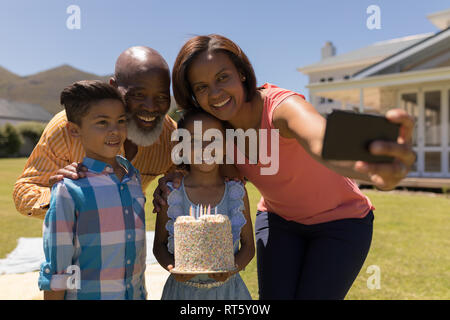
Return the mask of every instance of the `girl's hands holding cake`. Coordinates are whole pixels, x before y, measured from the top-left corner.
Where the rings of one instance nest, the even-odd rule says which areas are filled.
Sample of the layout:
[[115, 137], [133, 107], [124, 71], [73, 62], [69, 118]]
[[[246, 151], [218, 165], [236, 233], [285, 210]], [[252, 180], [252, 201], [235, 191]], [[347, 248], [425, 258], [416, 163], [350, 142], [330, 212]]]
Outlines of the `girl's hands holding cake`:
[[236, 273], [238, 272], [236, 271], [231, 271], [227, 272], [223, 272], [211, 274], [208, 276], [216, 281], [224, 282], [225, 281], [231, 276]]
[[[184, 282], [188, 281], [194, 277], [196, 275], [190, 274], [173, 274], [174, 277], [176, 281], [180, 282]], [[170, 264], [170, 265], [167, 266], [167, 270], [170, 272], [174, 267], [174, 266]]]

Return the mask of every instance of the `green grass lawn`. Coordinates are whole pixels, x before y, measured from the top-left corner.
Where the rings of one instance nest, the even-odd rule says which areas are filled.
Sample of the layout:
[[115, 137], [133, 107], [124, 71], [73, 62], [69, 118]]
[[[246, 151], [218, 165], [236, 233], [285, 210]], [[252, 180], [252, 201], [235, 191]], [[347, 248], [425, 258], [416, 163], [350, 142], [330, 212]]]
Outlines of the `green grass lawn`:
[[[360, 299], [450, 299], [450, 198], [442, 196], [432, 196], [421, 194], [386, 193], [364, 189], [376, 208], [372, 246], [365, 263], [346, 298], [351, 300]], [[0, 259], [15, 248], [18, 237], [41, 237], [42, 221], [37, 219], [21, 216], [15, 209], [12, 199], [12, 191], [14, 182], [23, 169], [26, 159], [0, 159]], [[241, 274], [254, 299], [258, 299], [258, 290], [255, 257]], [[148, 230], [153, 230], [156, 216], [152, 212], [152, 194], [156, 184], [155, 180], [148, 189], [147, 194], [146, 214]], [[380, 289], [369, 289], [367, 283], [372, 274], [367, 271], [372, 264], [380, 269]], [[253, 222], [254, 222], [259, 194], [252, 184], [247, 184]]]

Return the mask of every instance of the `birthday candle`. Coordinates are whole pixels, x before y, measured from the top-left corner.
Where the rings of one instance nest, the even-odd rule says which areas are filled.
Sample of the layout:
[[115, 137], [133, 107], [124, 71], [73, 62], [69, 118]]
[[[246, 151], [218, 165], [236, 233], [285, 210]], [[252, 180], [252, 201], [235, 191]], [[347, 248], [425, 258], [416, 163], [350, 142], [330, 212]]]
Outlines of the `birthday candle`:
[[192, 218], [192, 206], [190, 206], [189, 213], [189, 214]]
[[215, 208], [215, 216], [217, 213], [217, 205]]
[[208, 205], [208, 209], [207, 214], [210, 215], [211, 214], [210, 210], [210, 208], [211, 210], [210, 205]]

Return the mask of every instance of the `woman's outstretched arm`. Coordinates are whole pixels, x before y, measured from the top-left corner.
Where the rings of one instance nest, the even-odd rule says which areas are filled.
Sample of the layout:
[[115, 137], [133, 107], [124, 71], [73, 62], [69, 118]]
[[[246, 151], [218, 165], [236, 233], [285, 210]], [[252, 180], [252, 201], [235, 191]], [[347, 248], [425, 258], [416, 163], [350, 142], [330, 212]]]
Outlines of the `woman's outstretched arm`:
[[293, 96], [288, 98], [277, 107], [273, 113], [273, 123], [283, 137], [296, 139], [314, 159], [336, 172], [344, 176], [373, 183], [377, 188], [385, 190], [389, 190], [395, 187], [406, 175], [415, 161], [415, 155], [412, 149], [412, 132], [414, 125], [412, 118], [404, 110], [398, 109], [394, 109], [387, 112], [386, 117], [391, 121], [400, 124], [400, 133], [397, 143], [378, 141], [373, 142], [370, 146], [370, 150], [372, 154], [393, 156], [395, 159], [393, 163], [386, 163], [378, 164], [359, 161], [332, 161], [324, 160], [321, 156], [326, 125], [326, 121], [315, 109], [312, 105], [300, 97]]

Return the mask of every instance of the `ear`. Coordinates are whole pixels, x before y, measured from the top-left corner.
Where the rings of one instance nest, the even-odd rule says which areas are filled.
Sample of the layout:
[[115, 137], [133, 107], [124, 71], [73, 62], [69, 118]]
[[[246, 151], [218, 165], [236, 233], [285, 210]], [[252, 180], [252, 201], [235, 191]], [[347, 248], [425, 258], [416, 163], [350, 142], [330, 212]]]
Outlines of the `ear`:
[[118, 88], [117, 82], [116, 81], [114, 77], [111, 77], [109, 81], [109, 84], [114, 87], [117, 88]]
[[81, 135], [80, 131], [81, 131], [80, 127], [76, 124], [72, 122], [68, 121], [67, 126], [68, 130], [70, 135], [75, 138], [79, 138]]
[[242, 73], [240, 70], [239, 75], [241, 82], [245, 82], [246, 80], [246, 78], [243, 72]]

